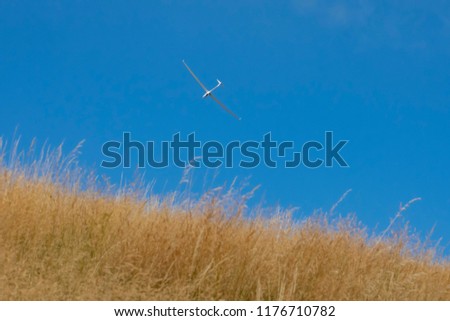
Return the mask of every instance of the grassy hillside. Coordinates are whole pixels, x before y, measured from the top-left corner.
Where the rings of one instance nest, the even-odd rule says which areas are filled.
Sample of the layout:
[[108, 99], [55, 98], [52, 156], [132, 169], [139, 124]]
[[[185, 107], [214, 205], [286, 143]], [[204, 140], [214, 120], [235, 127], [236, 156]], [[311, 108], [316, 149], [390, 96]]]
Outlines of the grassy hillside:
[[231, 206], [218, 196], [209, 196], [189, 206], [176, 206], [170, 201], [146, 201], [132, 195], [113, 196], [98, 190], [80, 191], [77, 178], [61, 183], [61, 177], [65, 172], [65, 165], [57, 166], [54, 159], [47, 162], [45, 154], [30, 172], [26, 167], [0, 165], [0, 300], [307, 300], [450, 300], [450, 264], [444, 260], [435, 261], [427, 252], [411, 255], [404, 238], [380, 242], [368, 237], [350, 220], [343, 219], [328, 224], [326, 216], [312, 218], [301, 224], [295, 224], [285, 217], [246, 219], [242, 217], [243, 206]]

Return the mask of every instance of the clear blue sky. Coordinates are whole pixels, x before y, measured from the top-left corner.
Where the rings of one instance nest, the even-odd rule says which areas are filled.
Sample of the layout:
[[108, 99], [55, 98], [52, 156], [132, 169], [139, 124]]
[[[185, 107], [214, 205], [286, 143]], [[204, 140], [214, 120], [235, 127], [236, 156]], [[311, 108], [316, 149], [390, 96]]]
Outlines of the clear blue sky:
[[[415, 204], [405, 214], [415, 228], [424, 233], [436, 224], [435, 238], [443, 237], [446, 245], [450, 240], [450, 142], [450, 1], [323, 1], [319, 0], [267, 1], [0, 1], [0, 135], [10, 139], [17, 125], [25, 143], [33, 137], [57, 145], [64, 139], [68, 150], [81, 140], [86, 139], [79, 161], [117, 179], [121, 169], [107, 171], [98, 168], [102, 159], [101, 146], [106, 140], [120, 139], [123, 131], [131, 131], [133, 139], [165, 141], [178, 131], [185, 135], [194, 131], [202, 141], [213, 139], [221, 141], [259, 139], [269, 130], [276, 140], [291, 140], [300, 145], [309, 139], [322, 140], [325, 131], [333, 131], [336, 138], [351, 140], [342, 152], [351, 168], [290, 169], [261, 167], [251, 170], [220, 168], [216, 183], [249, 177], [252, 185], [262, 184], [262, 188], [256, 198], [264, 198], [266, 205], [299, 206], [299, 215], [309, 214], [316, 208], [328, 209], [349, 187], [354, 190], [338, 208], [342, 213], [356, 212], [359, 219], [370, 227], [386, 227], [400, 205], [415, 197], [422, 197], [422, 201]], [[183, 67], [181, 59], [186, 60], [208, 86], [214, 85], [216, 76], [225, 83], [216, 95], [244, 119], [237, 122], [210, 101], [201, 100], [202, 91]], [[177, 186], [182, 170], [173, 167], [163, 170], [146, 169], [147, 178], [157, 180], [155, 191], [171, 190]], [[201, 185], [206, 171], [200, 169], [197, 174]]]

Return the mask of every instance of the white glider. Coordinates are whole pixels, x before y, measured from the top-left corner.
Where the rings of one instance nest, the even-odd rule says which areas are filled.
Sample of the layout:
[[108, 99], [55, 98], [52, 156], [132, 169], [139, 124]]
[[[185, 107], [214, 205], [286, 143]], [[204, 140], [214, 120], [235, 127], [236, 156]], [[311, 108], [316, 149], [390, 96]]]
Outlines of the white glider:
[[183, 63], [193, 77], [197, 82], [203, 89], [205, 92], [202, 98], [205, 98], [209, 96], [215, 101], [226, 111], [231, 115], [238, 120], [242, 119], [235, 114], [213, 95], [212, 92], [219, 87], [222, 83], [221, 81], [217, 79], [218, 84], [213, 88], [210, 90], [208, 90], [193, 72], [185, 62], [183, 59]]

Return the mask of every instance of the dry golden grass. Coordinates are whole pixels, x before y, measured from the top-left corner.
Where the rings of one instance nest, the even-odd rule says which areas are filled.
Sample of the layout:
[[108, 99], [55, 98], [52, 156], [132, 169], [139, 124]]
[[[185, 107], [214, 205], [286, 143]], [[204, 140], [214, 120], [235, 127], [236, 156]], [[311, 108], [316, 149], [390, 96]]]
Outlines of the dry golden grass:
[[426, 253], [412, 255], [401, 240], [377, 242], [370, 239], [350, 221], [327, 223], [326, 216], [313, 218], [301, 224], [295, 224], [284, 217], [246, 219], [242, 217], [242, 206], [230, 207], [218, 197], [210, 196], [188, 207], [174, 206], [170, 201], [147, 201], [130, 195], [117, 197], [95, 191], [80, 191], [76, 182], [63, 185], [55, 181], [54, 177], [33, 175], [18, 166], [12, 169], [0, 165], [0, 300], [450, 300], [450, 264], [445, 260], [437, 261]]

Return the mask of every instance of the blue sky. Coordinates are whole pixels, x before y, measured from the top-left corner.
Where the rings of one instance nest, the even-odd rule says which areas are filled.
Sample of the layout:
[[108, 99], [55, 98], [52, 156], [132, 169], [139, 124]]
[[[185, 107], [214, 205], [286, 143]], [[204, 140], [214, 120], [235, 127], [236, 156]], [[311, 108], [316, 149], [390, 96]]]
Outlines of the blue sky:
[[[295, 0], [291, 1], [22, 1], [0, 2], [0, 136], [11, 138], [17, 126], [25, 146], [33, 137], [56, 145], [64, 140], [68, 150], [86, 138], [80, 159], [81, 163], [117, 180], [122, 170], [100, 170], [101, 145], [108, 140], [119, 140], [123, 131], [129, 131], [136, 140], [169, 140], [176, 131], [186, 135], [194, 131], [201, 141], [259, 140], [270, 130], [275, 140], [290, 140], [301, 146], [307, 140], [323, 141], [324, 131], [333, 131], [336, 138], [350, 141], [342, 152], [350, 168], [292, 169], [259, 167], [251, 170], [222, 168], [212, 173], [201, 168], [196, 175], [200, 188], [205, 176], [217, 175], [215, 185], [237, 178], [262, 187], [255, 197], [266, 204], [299, 207], [298, 215], [306, 215], [318, 208], [329, 209], [348, 188], [353, 190], [338, 208], [341, 213], [355, 212], [360, 220], [370, 227], [385, 228], [401, 204], [415, 197], [423, 198], [405, 213], [413, 227], [426, 234], [435, 224], [434, 238], [443, 237], [443, 244], [448, 246], [450, 239], [450, 169], [450, 114], [450, 3], [446, 1], [348, 1]], [[217, 92], [217, 96], [244, 119], [238, 123], [211, 101], [201, 99], [202, 92], [180, 62], [186, 60], [208, 87], [215, 85], [215, 79], [220, 78], [224, 84]], [[148, 180], [156, 179], [155, 192], [175, 189], [181, 177], [182, 169], [171, 167], [163, 170], [145, 169]]]

